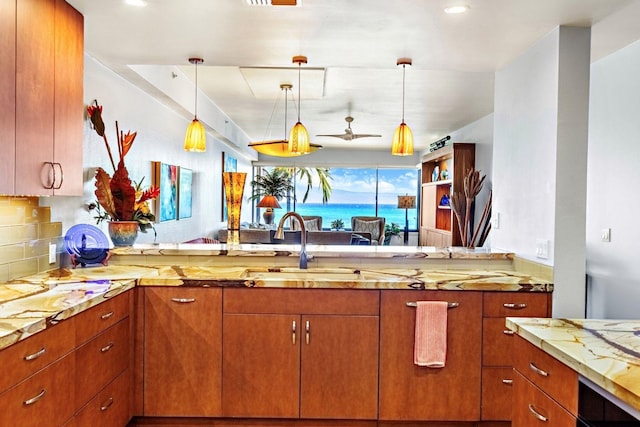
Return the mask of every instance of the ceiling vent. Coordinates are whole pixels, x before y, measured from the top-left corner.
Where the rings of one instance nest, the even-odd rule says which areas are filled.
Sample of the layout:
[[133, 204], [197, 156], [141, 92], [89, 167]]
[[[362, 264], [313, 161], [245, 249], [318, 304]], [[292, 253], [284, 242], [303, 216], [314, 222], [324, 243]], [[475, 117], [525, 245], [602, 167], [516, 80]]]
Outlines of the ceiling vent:
[[301, 0], [245, 0], [248, 5], [253, 6], [301, 6]]

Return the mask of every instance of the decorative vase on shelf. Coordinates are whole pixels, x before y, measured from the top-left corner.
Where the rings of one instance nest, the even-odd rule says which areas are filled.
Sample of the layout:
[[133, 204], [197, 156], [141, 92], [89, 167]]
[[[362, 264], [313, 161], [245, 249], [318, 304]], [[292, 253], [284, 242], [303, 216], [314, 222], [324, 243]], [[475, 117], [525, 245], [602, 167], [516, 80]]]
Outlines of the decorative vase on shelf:
[[115, 247], [131, 246], [134, 244], [138, 234], [139, 225], [137, 221], [108, 221], [108, 227], [109, 235]]
[[243, 192], [246, 177], [246, 173], [238, 172], [223, 172], [223, 178], [228, 215], [227, 220], [227, 245], [235, 246], [240, 244], [240, 220]]

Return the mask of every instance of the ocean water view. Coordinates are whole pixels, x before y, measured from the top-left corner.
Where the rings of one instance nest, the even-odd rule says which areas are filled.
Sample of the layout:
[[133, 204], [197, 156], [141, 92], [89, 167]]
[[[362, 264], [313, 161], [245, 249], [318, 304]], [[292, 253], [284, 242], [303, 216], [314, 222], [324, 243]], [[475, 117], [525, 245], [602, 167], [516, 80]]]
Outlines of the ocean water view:
[[[323, 216], [323, 229], [329, 229], [333, 220], [338, 219], [342, 219], [346, 228], [350, 228], [351, 216], [376, 216], [375, 209], [375, 204], [365, 204], [331, 203], [326, 204], [318, 203], [297, 203], [295, 211], [301, 215], [318, 216]], [[396, 204], [378, 204], [378, 216], [385, 217], [387, 224], [396, 223], [402, 229], [404, 229], [405, 223], [405, 210], [397, 208]], [[417, 230], [417, 209], [408, 209], [409, 230]], [[283, 209], [274, 209], [276, 225], [286, 210], [286, 203], [281, 203]]]

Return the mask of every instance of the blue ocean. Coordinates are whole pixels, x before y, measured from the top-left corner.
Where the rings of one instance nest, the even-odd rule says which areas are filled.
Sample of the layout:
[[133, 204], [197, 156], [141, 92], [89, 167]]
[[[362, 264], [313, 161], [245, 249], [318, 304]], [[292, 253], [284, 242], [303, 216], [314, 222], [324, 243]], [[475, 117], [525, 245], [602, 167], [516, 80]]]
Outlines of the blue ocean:
[[[405, 225], [405, 210], [397, 208], [396, 204], [379, 204], [377, 215], [375, 209], [375, 204], [361, 204], [329, 203], [325, 205], [318, 203], [297, 203], [294, 210], [301, 215], [323, 216], [323, 228], [329, 229], [332, 221], [336, 219], [343, 219], [346, 228], [350, 228], [350, 221], [352, 216], [378, 216], [385, 217], [387, 223], [397, 223], [403, 230]], [[408, 212], [409, 230], [417, 230], [417, 209], [410, 209]], [[283, 209], [275, 209], [275, 222], [277, 223], [282, 215], [288, 210], [292, 210], [292, 205], [287, 209], [286, 203], [281, 203]]]

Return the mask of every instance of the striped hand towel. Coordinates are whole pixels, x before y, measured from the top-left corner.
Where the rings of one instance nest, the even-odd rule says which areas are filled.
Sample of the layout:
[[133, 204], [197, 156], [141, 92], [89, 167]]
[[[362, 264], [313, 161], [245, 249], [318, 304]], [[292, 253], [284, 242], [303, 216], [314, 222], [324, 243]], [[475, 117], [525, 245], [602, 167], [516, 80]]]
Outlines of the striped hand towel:
[[432, 368], [443, 368], [445, 365], [447, 345], [447, 317], [448, 303], [441, 301], [418, 301], [416, 311], [415, 337], [414, 346], [414, 363], [419, 366], [424, 366]]

